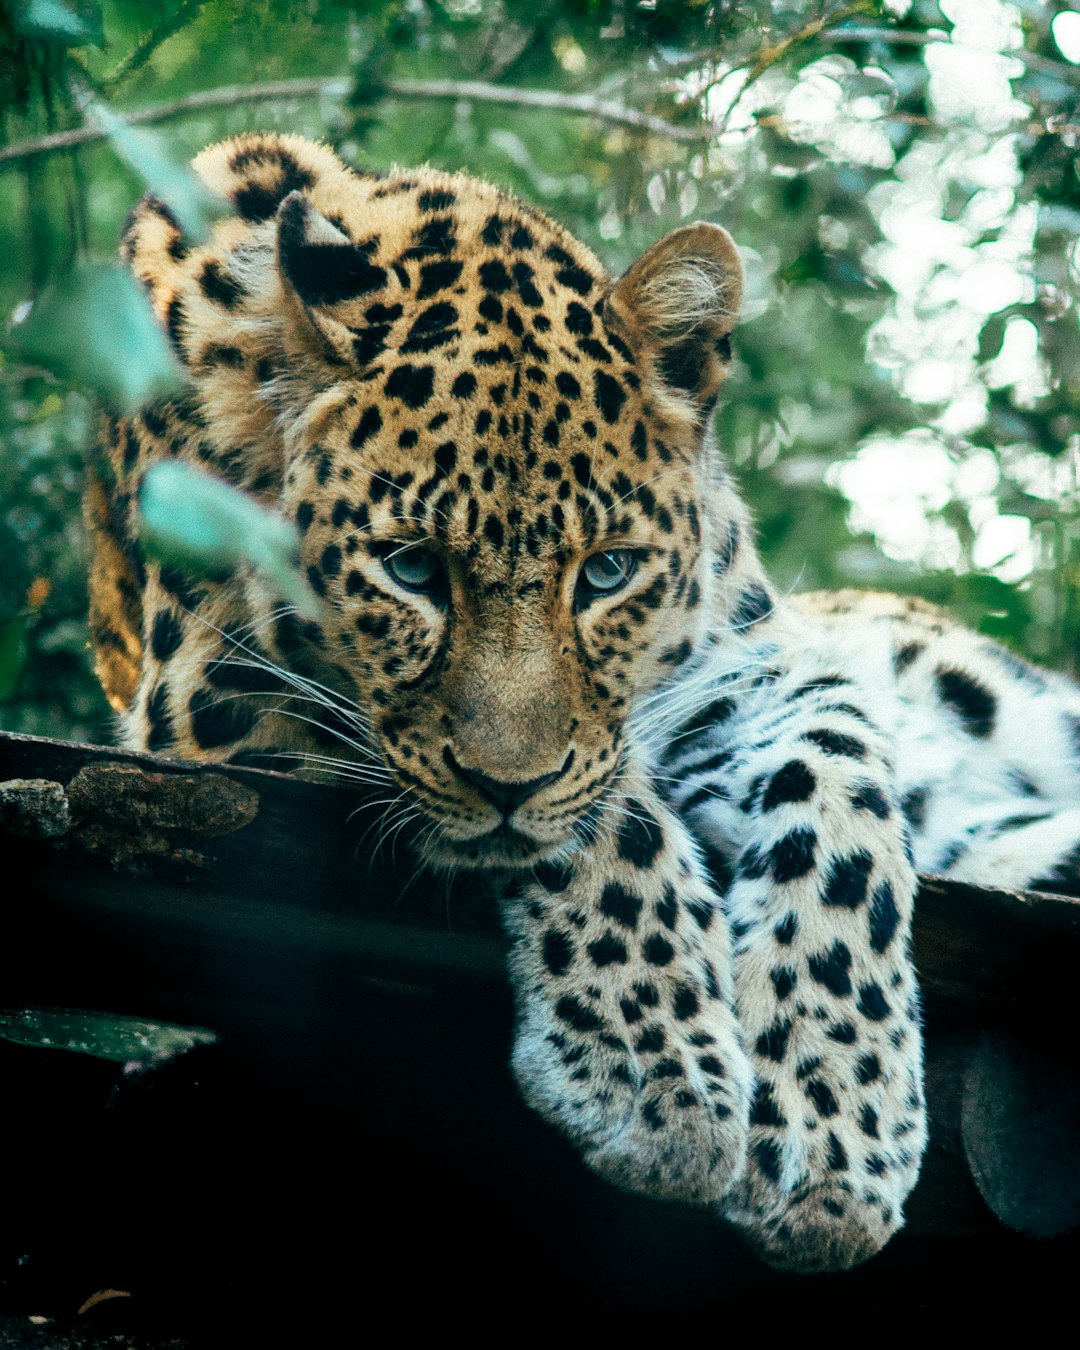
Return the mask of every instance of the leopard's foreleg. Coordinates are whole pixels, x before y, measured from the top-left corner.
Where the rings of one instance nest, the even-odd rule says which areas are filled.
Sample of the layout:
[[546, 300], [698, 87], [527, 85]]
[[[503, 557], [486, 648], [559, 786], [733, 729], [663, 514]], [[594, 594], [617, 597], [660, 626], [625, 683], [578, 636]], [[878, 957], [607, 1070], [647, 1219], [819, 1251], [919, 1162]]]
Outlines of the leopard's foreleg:
[[513, 1068], [526, 1100], [580, 1147], [589, 1166], [610, 1180], [635, 1192], [696, 1202], [718, 1202], [744, 1173], [751, 1073], [735, 1020], [729, 927], [685, 826], [639, 775], [627, 773], [620, 794], [599, 817], [595, 840], [563, 864], [546, 864], [504, 904], [518, 1012]]
[[909, 943], [915, 877], [905, 847], [905, 829], [893, 796], [890, 734], [876, 723], [873, 701], [833, 669], [815, 675], [804, 668], [764, 683], [723, 731], [727, 750], [706, 755], [707, 772], [693, 772], [707, 746], [682, 745], [669, 769], [682, 781], [676, 797], [697, 835], [732, 864], [725, 904], [734, 932], [733, 964], [739, 1019], [752, 1060], [756, 1082], [750, 1120], [750, 1160], [744, 1179], [717, 1208], [746, 1231], [768, 1260], [783, 1267], [813, 1271], [848, 1267], [877, 1252], [902, 1223], [902, 1204], [915, 1183], [926, 1138], [918, 996]]

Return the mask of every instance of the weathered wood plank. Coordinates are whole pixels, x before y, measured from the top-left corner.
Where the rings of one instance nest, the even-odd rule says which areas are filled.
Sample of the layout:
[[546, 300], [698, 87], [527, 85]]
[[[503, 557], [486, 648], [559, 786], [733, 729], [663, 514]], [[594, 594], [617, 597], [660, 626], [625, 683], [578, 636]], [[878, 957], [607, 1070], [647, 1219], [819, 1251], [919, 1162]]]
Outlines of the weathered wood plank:
[[[175, 905], [213, 926], [226, 923], [222, 913], [196, 907], [196, 897], [229, 898], [229, 922], [242, 925], [245, 911], [265, 923], [265, 908], [405, 926], [438, 934], [448, 956], [423, 958], [455, 969], [449, 953], [462, 933], [499, 934], [495, 915], [484, 899], [482, 879], [465, 876], [452, 885], [419, 877], [405, 847], [377, 849], [379, 811], [354, 790], [246, 768], [194, 766], [156, 756], [5, 734], [0, 737], [0, 780], [42, 780], [60, 785], [68, 799], [72, 823], [64, 833], [30, 839], [0, 802], [0, 824], [30, 877], [46, 892], [64, 891], [66, 905], [100, 907], [102, 887], [112, 894], [114, 907], [124, 907], [126, 895], [141, 896], [141, 907]], [[1080, 950], [1080, 900], [1041, 894], [982, 888], [926, 877], [920, 894], [915, 931], [916, 955], [926, 995], [972, 1007], [1005, 1009], [1055, 999]]]
[[[373, 851], [379, 812], [351, 790], [249, 769], [185, 765], [158, 757], [17, 736], [0, 736], [0, 822], [8, 878], [0, 914], [0, 1001], [9, 1006], [75, 1006], [211, 1026], [265, 1070], [306, 1090], [304, 1038], [343, 1048], [393, 1040], [402, 998], [440, 996], [476, 1010], [472, 1026], [499, 1026], [494, 1066], [503, 1110], [523, 1119], [502, 1066], [508, 1049], [509, 1013], [499, 924], [477, 877], [460, 877], [451, 885], [418, 877], [405, 849]], [[1047, 1056], [1045, 1027], [1058, 1025], [1080, 951], [1080, 902], [1066, 898], [979, 888], [927, 878], [920, 896], [914, 941], [927, 1002], [928, 1080], [934, 1136], [924, 1174], [909, 1211], [913, 1231], [941, 1237], [1005, 1232], [979, 1196], [966, 1157], [961, 1108], [970, 1061], [987, 1035], [1009, 1043], [1011, 1063], [1033, 1037]], [[331, 1095], [343, 1111], [379, 1110], [378, 1100], [365, 1100], [363, 1083], [341, 1075]], [[978, 1091], [993, 1091], [982, 1053]], [[1018, 1213], [1013, 1195], [997, 1206], [1001, 1212]], [[461, 1045], [463, 1073], [474, 1048]], [[566, 1185], [577, 1185], [570, 1157]], [[553, 1157], [564, 1147], [550, 1135]]]

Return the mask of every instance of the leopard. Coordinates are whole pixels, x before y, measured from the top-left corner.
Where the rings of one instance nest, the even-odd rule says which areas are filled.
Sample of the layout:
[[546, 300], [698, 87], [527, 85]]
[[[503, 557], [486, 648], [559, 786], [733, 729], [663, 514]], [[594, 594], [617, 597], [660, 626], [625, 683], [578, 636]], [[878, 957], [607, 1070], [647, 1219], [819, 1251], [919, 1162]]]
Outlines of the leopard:
[[[768, 578], [712, 416], [729, 370], [744, 278], [738, 249], [720, 224], [698, 221], [665, 234], [618, 277], [556, 220], [486, 181], [429, 167], [380, 173], [349, 167], [332, 149], [290, 133], [246, 133], [207, 148], [192, 171], [225, 206], [207, 238], [192, 238], [166, 202], [150, 194], [132, 210], [120, 245], [186, 375], [184, 389], [127, 414], [107, 413], [87, 471], [84, 510], [90, 544], [90, 616], [97, 669], [128, 746], [183, 759], [335, 775], [378, 796], [425, 868], [482, 873], [498, 899], [516, 1012], [511, 1068], [525, 1101], [571, 1142], [594, 1173], [633, 1193], [705, 1207], [779, 1269], [806, 1273], [847, 1269], [875, 1255], [901, 1226], [927, 1141], [920, 1000], [910, 938], [917, 874], [1080, 893], [1080, 690], [1066, 676], [1039, 669], [921, 600], [859, 591], [784, 595]], [[307, 615], [253, 564], [201, 576], [148, 554], [141, 541], [139, 497], [148, 470], [174, 460], [229, 483], [293, 524], [314, 610]]]

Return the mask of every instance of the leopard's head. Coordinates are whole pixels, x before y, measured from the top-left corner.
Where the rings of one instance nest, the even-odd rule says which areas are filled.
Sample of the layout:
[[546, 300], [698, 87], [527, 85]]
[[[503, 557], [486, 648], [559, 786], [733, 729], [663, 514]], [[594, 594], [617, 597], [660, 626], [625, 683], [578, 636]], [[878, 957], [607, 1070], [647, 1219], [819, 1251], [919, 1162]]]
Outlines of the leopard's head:
[[730, 236], [710, 223], [668, 233], [615, 282], [590, 251], [549, 219], [477, 180], [427, 171], [371, 179], [342, 170], [283, 196], [257, 244], [234, 264], [247, 293], [261, 287], [278, 322], [272, 394], [285, 445], [284, 508], [301, 527], [303, 564], [324, 608], [317, 630], [306, 633], [329, 680], [370, 715], [372, 742], [424, 822], [419, 843], [428, 859], [464, 865], [522, 865], [553, 856], [586, 835], [617, 791], [628, 717], [643, 695], [681, 670], [716, 619], [716, 583], [708, 557], [726, 546], [732, 493], [717, 488], [707, 426], [725, 372], [743, 273]]

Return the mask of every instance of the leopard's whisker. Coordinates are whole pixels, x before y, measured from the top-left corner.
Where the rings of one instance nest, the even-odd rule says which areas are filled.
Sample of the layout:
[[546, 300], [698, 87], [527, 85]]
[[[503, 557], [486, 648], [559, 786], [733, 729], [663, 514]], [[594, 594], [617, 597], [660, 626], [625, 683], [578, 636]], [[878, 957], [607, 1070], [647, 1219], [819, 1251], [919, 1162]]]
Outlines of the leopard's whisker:
[[[368, 721], [366, 714], [353, 700], [310, 677], [302, 676], [279, 665], [257, 649], [252, 648], [195, 611], [185, 610], [194, 618], [231, 645], [245, 652], [253, 664], [272, 673], [285, 682], [295, 687], [314, 694], [322, 694], [330, 706], [345, 705], [346, 709], [361, 720]], [[280, 608], [278, 614], [296, 613], [294, 605]], [[233, 657], [218, 657], [223, 662], [237, 660]]]

